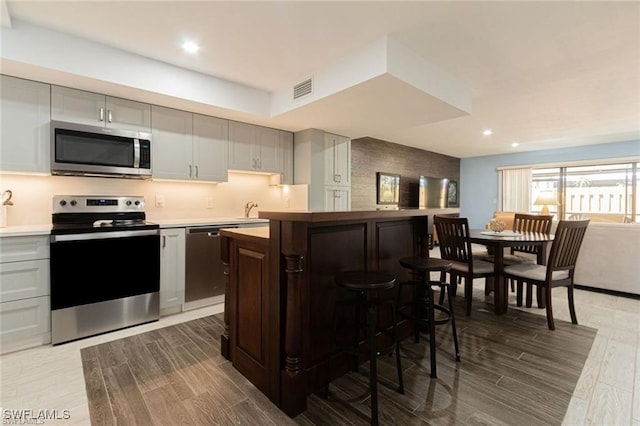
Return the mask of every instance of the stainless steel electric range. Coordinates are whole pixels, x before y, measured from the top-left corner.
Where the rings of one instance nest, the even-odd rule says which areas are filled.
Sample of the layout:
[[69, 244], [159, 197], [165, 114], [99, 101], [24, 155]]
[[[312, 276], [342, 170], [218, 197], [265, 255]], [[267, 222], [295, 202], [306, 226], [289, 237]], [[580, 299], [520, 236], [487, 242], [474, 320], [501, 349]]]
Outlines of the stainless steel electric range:
[[144, 197], [132, 196], [80, 196], [58, 195], [53, 197], [53, 207], [50, 251], [51, 285], [51, 310], [52, 344], [58, 344], [159, 319], [160, 243], [159, 225], [146, 222]]

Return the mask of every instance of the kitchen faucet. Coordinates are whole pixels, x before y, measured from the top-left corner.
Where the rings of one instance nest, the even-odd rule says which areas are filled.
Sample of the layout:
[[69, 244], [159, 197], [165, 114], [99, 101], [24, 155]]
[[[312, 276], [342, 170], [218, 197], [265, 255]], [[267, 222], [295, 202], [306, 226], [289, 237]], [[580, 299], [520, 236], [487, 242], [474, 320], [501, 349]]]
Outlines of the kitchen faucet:
[[250, 201], [246, 203], [244, 209], [244, 217], [247, 218], [248, 218], [252, 208], [254, 207], [258, 207], [258, 204], [252, 201]]

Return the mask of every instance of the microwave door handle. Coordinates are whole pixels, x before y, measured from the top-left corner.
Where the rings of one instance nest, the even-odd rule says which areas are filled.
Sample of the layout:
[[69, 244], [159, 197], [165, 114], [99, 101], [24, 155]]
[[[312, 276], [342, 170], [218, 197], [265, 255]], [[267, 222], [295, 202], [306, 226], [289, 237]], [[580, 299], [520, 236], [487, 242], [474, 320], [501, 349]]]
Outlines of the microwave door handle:
[[140, 144], [139, 139], [134, 139], [134, 160], [133, 167], [135, 168], [139, 168], [140, 166]]

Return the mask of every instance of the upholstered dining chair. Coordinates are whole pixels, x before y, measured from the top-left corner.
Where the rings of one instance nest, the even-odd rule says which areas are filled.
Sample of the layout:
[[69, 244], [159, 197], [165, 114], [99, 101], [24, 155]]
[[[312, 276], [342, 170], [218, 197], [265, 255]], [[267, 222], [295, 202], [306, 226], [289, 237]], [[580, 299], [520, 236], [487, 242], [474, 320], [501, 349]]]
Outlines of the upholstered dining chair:
[[[544, 215], [516, 213], [514, 217], [513, 231], [521, 232], [549, 234], [551, 230], [553, 215]], [[511, 248], [511, 256], [505, 256], [505, 262], [520, 263], [532, 260], [532, 259], [528, 257], [518, 256], [517, 253], [524, 253], [537, 256], [544, 255], [542, 252], [543, 246], [539, 245], [535, 245], [531, 246], [519, 246]]]
[[[513, 231], [521, 232], [549, 234], [551, 230], [553, 215], [545, 215], [516, 213], [514, 216]], [[547, 245], [526, 245], [522, 246], [511, 247], [510, 254], [504, 257], [504, 262], [505, 266], [527, 262], [535, 261], [542, 265], [545, 255], [544, 250]], [[529, 286], [526, 298], [526, 306], [531, 308], [532, 300], [532, 294]], [[518, 306], [522, 306], [522, 290], [520, 286], [516, 294], [517, 296]], [[511, 291], [514, 291], [514, 285], [513, 280], [510, 280], [511, 287]]]
[[[464, 278], [465, 288], [464, 293], [466, 305], [466, 314], [468, 317], [471, 313], [473, 291], [473, 280], [476, 278], [492, 279], [494, 275], [494, 264], [478, 259], [474, 259], [471, 248], [471, 243], [469, 239], [469, 227], [467, 218], [459, 218], [439, 216], [434, 216], [434, 225], [438, 233], [441, 258], [453, 262], [450, 271], [449, 269], [451, 289], [454, 295], [457, 289], [458, 277]], [[485, 280], [485, 287], [489, 284]]]
[[505, 267], [504, 272], [505, 279], [515, 280], [520, 289], [523, 282], [529, 286], [534, 285], [542, 289], [542, 293], [546, 304], [546, 312], [548, 327], [551, 331], [555, 329], [552, 307], [551, 289], [562, 286], [567, 287], [568, 301], [572, 323], [577, 324], [574, 302], [573, 291], [575, 267], [580, 249], [589, 221], [585, 220], [573, 221], [561, 220], [558, 224], [546, 266], [533, 263], [524, 263], [516, 264]]

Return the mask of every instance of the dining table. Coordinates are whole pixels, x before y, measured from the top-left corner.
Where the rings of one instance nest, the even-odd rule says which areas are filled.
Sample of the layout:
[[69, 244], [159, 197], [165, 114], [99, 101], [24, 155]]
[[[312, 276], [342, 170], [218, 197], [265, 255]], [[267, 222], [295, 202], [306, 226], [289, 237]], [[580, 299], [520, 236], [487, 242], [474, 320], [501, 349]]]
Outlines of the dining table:
[[546, 258], [547, 246], [554, 238], [553, 234], [522, 232], [506, 230], [499, 232], [483, 229], [471, 229], [469, 232], [469, 239], [471, 243], [487, 246], [493, 254], [494, 272], [494, 310], [495, 314], [500, 315], [506, 313], [508, 302], [508, 295], [507, 284], [504, 277], [504, 252], [505, 248], [539, 245], [544, 248], [538, 251], [537, 259], [537, 263], [542, 265], [546, 263]]

